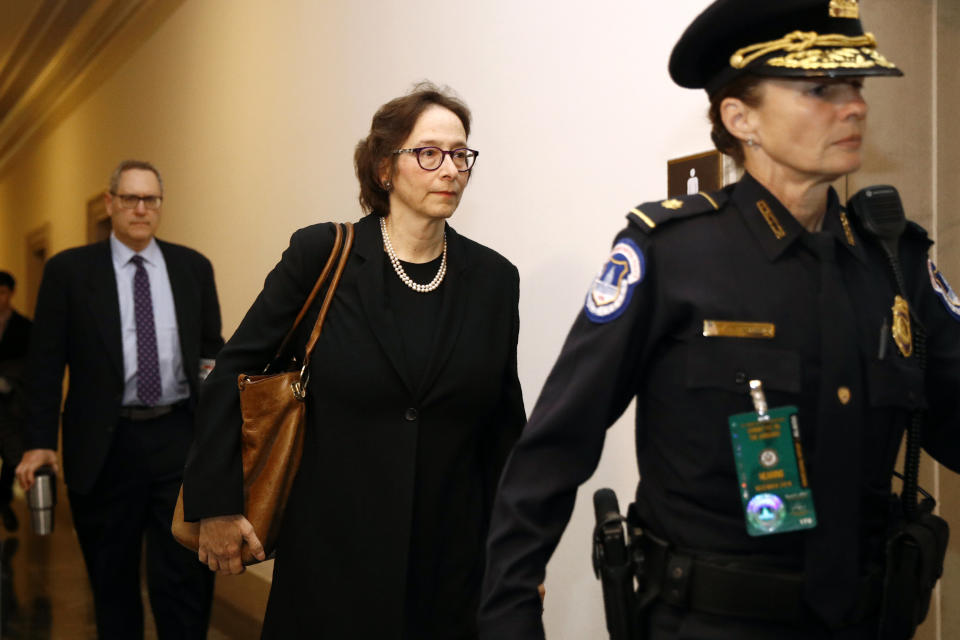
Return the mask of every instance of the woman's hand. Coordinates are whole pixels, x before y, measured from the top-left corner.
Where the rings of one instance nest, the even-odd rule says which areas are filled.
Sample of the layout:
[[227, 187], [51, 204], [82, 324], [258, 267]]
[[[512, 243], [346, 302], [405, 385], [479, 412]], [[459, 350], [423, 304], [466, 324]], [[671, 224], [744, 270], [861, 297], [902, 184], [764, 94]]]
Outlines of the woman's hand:
[[221, 574], [233, 575], [242, 573], [244, 569], [241, 556], [244, 541], [254, 556], [261, 561], [265, 559], [265, 552], [251, 524], [243, 515], [238, 515], [221, 516], [201, 519], [200, 524], [198, 556], [199, 561], [207, 565], [211, 570]]
[[34, 483], [36, 470], [44, 466], [50, 466], [56, 474], [59, 471], [57, 461], [56, 451], [52, 449], [32, 449], [25, 452], [20, 462], [16, 468], [15, 473], [21, 487], [25, 491], [29, 490]]

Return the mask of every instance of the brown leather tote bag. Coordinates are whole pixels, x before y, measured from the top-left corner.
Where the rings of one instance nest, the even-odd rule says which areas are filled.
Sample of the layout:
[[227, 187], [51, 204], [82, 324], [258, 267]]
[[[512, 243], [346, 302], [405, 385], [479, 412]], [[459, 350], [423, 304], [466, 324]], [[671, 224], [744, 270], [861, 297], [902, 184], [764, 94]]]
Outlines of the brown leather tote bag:
[[[243, 474], [244, 513], [262, 544], [268, 559], [274, 557], [283, 513], [302, 455], [305, 432], [305, 402], [311, 354], [315, 346], [344, 268], [353, 242], [353, 227], [351, 223], [336, 224], [336, 236], [333, 248], [323, 270], [275, 356], [261, 374], [239, 374], [238, 379], [242, 419], [241, 446]], [[321, 308], [306, 347], [301, 369], [268, 374], [271, 363], [281, 359], [293, 334], [331, 273], [333, 271]], [[199, 522], [184, 522], [183, 489], [181, 485], [171, 528], [173, 535], [180, 544], [194, 551], [199, 549]], [[241, 552], [243, 564], [248, 565], [258, 563], [245, 542]]]

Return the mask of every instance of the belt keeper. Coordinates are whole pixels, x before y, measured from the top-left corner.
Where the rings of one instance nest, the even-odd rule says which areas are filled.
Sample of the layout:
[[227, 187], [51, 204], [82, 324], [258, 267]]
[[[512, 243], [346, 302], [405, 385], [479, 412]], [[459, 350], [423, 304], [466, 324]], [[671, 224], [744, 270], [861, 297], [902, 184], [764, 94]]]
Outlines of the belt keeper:
[[664, 600], [675, 606], [686, 608], [689, 600], [690, 582], [692, 571], [693, 560], [692, 556], [677, 554], [671, 554], [669, 558], [664, 574], [663, 586], [661, 594]]

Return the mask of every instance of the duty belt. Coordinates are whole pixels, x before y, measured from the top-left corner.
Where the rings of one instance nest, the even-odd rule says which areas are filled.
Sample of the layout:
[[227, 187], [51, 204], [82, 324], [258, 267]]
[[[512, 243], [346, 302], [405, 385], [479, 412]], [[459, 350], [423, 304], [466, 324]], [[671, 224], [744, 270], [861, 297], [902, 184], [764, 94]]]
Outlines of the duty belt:
[[[645, 531], [638, 540], [643, 553], [643, 592], [640, 596], [640, 604], [644, 606], [657, 599], [679, 608], [710, 614], [789, 624], [796, 624], [809, 620], [811, 615], [804, 601], [804, 577], [801, 571], [779, 570], [774, 567], [752, 565], [734, 556], [722, 563], [671, 548], [669, 544]], [[879, 613], [882, 594], [882, 574], [878, 572], [863, 579], [858, 601], [846, 624], [855, 624]]]

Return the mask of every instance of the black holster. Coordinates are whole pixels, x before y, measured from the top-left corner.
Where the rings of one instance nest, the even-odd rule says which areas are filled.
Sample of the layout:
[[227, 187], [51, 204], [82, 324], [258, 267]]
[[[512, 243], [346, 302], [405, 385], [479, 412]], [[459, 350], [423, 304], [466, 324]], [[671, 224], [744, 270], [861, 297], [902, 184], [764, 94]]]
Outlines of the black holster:
[[880, 640], [903, 640], [913, 637], [916, 628], [925, 618], [928, 612], [933, 589], [942, 572], [949, 536], [949, 529], [947, 521], [932, 513], [935, 502], [928, 497], [918, 505], [918, 513], [912, 520], [904, 517], [901, 499], [892, 495], [893, 525], [886, 539], [884, 589], [879, 636]]
[[593, 555], [593, 564], [596, 577], [601, 580], [607, 629], [611, 640], [643, 640], [643, 630], [637, 606], [637, 597], [635, 589], [635, 578], [638, 567], [634, 553], [636, 548], [624, 534], [625, 518], [621, 515], [614, 491], [602, 488], [595, 493], [594, 501], [597, 523], [594, 534]]

